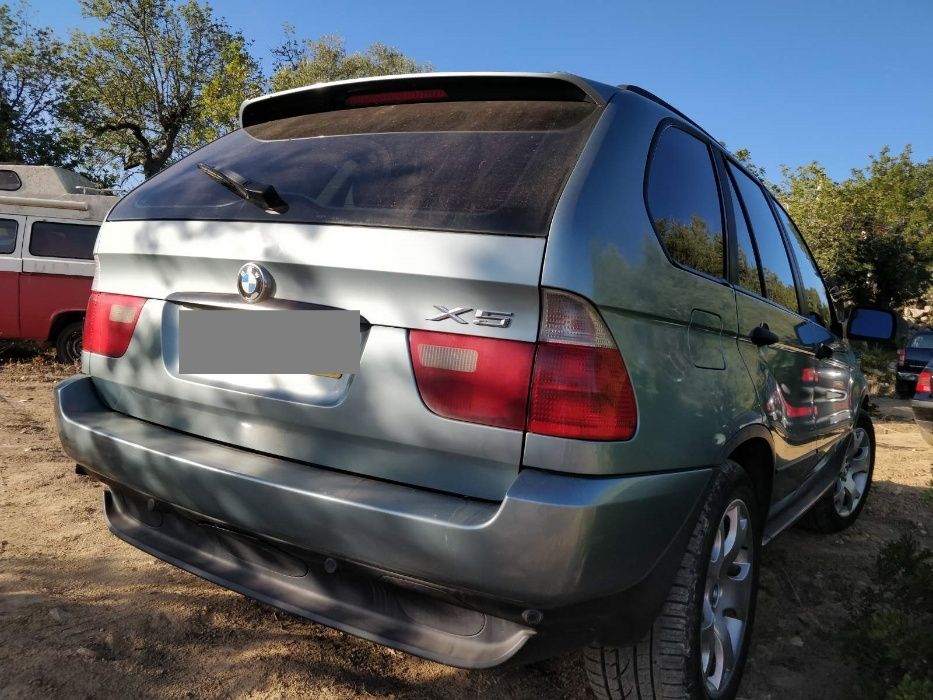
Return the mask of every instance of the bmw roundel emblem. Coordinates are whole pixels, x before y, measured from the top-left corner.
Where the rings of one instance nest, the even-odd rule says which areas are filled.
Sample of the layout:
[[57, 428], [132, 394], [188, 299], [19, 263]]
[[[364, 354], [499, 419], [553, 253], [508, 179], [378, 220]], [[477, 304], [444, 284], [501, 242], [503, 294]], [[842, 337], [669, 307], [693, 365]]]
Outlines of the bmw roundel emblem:
[[274, 282], [269, 272], [261, 266], [252, 262], [244, 265], [239, 269], [237, 284], [237, 288], [240, 295], [247, 303], [256, 303], [264, 300], [272, 296], [274, 292]]

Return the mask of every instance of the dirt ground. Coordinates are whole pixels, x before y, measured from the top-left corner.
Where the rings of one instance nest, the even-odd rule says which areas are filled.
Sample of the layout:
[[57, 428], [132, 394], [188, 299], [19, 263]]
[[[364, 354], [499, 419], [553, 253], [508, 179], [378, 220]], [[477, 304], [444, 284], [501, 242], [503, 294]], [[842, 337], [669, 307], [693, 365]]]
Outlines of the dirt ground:
[[[469, 673], [417, 659], [284, 614], [203, 581], [130, 547], [110, 534], [101, 518], [101, 485], [78, 475], [60, 450], [52, 418], [51, 386], [73, 370], [53, 364], [47, 355], [9, 347], [0, 351], [0, 698], [361, 698], [591, 698], [577, 655], [519, 668]], [[921, 494], [929, 489], [933, 451], [905, 419], [902, 402], [884, 401], [887, 419], [876, 418], [878, 449], [874, 490], [859, 522], [841, 536], [819, 536], [794, 528], [764, 550], [758, 616], [741, 698], [848, 698], [853, 680], [852, 663], [835, 638], [846, 617], [840, 598], [847, 582], [865, 580], [881, 543], [908, 529], [925, 545], [933, 548], [933, 507]]]

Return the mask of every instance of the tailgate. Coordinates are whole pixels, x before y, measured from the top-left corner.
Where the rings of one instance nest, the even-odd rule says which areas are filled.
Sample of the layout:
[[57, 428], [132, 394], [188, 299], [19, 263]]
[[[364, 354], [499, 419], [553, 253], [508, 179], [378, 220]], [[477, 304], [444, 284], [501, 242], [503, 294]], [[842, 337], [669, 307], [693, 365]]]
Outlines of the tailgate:
[[[117, 410], [182, 431], [261, 452], [354, 473], [486, 499], [501, 499], [519, 470], [524, 432], [525, 370], [528, 374], [539, 318], [539, 283], [547, 233], [555, 207], [605, 102], [590, 86], [566, 76], [485, 76], [432, 75], [338, 83], [278, 94], [244, 105], [243, 126], [159, 173], [118, 202], [101, 231], [97, 249], [99, 293], [147, 298], [122, 358], [90, 353], [88, 366], [101, 395]], [[272, 298], [251, 297], [251, 309], [322, 307], [360, 312], [360, 371], [334, 376], [283, 374], [194, 375], [179, 373], [179, 314], [186, 308], [208, 310], [241, 306], [241, 268], [251, 262], [272, 277]], [[416, 379], [416, 372], [435, 377], [425, 407]], [[409, 348], [409, 334], [419, 329], [456, 335], [418, 334], [415, 370]], [[518, 353], [529, 364], [488, 351], [493, 346]]]
[[[95, 287], [104, 292], [127, 293], [148, 298], [125, 356], [118, 358], [89, 354], [89, 371], [106, 402], [118, 411], [182, 431], [265, 453], [378, 478], [488, 499], [500, 499], [517, 473], [521, 456], [523, 432], [440, 418], [424, 406], [415, 383], [408, 346], [408, 329], [440, 330], [513, 340], [536, 340], [539, 300], [538, 285], [545, 238], [243, 222], [109, 222], [103, 227], [97, 252], [101, 271]], [[181, 375], [178, 371], [178, 318], [181, 308], [236, 308], [238, 270], [246, 262], [260, 263], [275, 279], [276, 299], [359, 311], [362, 321], [360, 373], [337, 378], [308, 375]], [[428, 320], [441, 314], [435, 306], [511, 312], [511, 323], [506, 328]]]

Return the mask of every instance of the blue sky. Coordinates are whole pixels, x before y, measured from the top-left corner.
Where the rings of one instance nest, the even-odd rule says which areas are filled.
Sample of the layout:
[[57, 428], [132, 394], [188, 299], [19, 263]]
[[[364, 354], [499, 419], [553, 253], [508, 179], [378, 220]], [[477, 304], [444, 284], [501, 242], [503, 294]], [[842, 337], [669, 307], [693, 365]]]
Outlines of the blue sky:
[[[299, 38], [334, 33], [342, 34], [353, 51], [378, 41], [397, 46], [420, 61], [430, 61], [437, 70], [564, 70], [611, 83], [633, 83], [649, 89], [687, 113], [732, 149], [746, 146], [771, 179], [778, 179], [781, 164], [796, 165], [818, 159], [834, 178], [843, 178], [886, 144], [898, 151], [911, 142], [916, 158], [933, 158], [933, 3], [926, 0], [785, 0], [775, 3], [758, 0], [673, 0], [669, 2], [510, 0], [363, 2], [352, 0], [214, 0], [214, 9], [253, 41], [256, 54], [267, 61], [270, 48], [281, 41], [283, 21], [295, 25]], [[31, 18], [65, 33], [78, 25], [86, 29], [77, 0], [32, 0]]]

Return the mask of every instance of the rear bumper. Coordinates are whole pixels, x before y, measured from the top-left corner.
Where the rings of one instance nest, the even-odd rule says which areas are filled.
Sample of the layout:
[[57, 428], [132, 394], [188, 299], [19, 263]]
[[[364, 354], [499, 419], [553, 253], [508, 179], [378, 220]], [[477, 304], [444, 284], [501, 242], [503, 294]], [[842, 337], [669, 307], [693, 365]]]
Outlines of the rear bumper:
[[[670, 587], [712, 470], [708, 469], [618, 478], [575, 477], [529, 469], [521, 471], [502, 502], [485, 502], [356, 476], [226, 446], [116, 413], [102, 403], [89, 377], [78, 376], [56, 386], [56, 416], [63, 448], [74, 460], [114, 488], [106, 509], [113, 532], [144, 550], [213, 581], [304, 616], [390, 646], [454, 665], [476, 667], [497, 665], [524, 649], [522, 656], [541, 656], [549, 649], [601, 639], [622, 642], [644, 634]], [[541, 622], [523, 612], [531, 609], [543, 612]]]
[[926, 400], [912, 400], [911, 405], [915, 421], [922, 436], [927, 443], [933, 445], [933, 398]]

